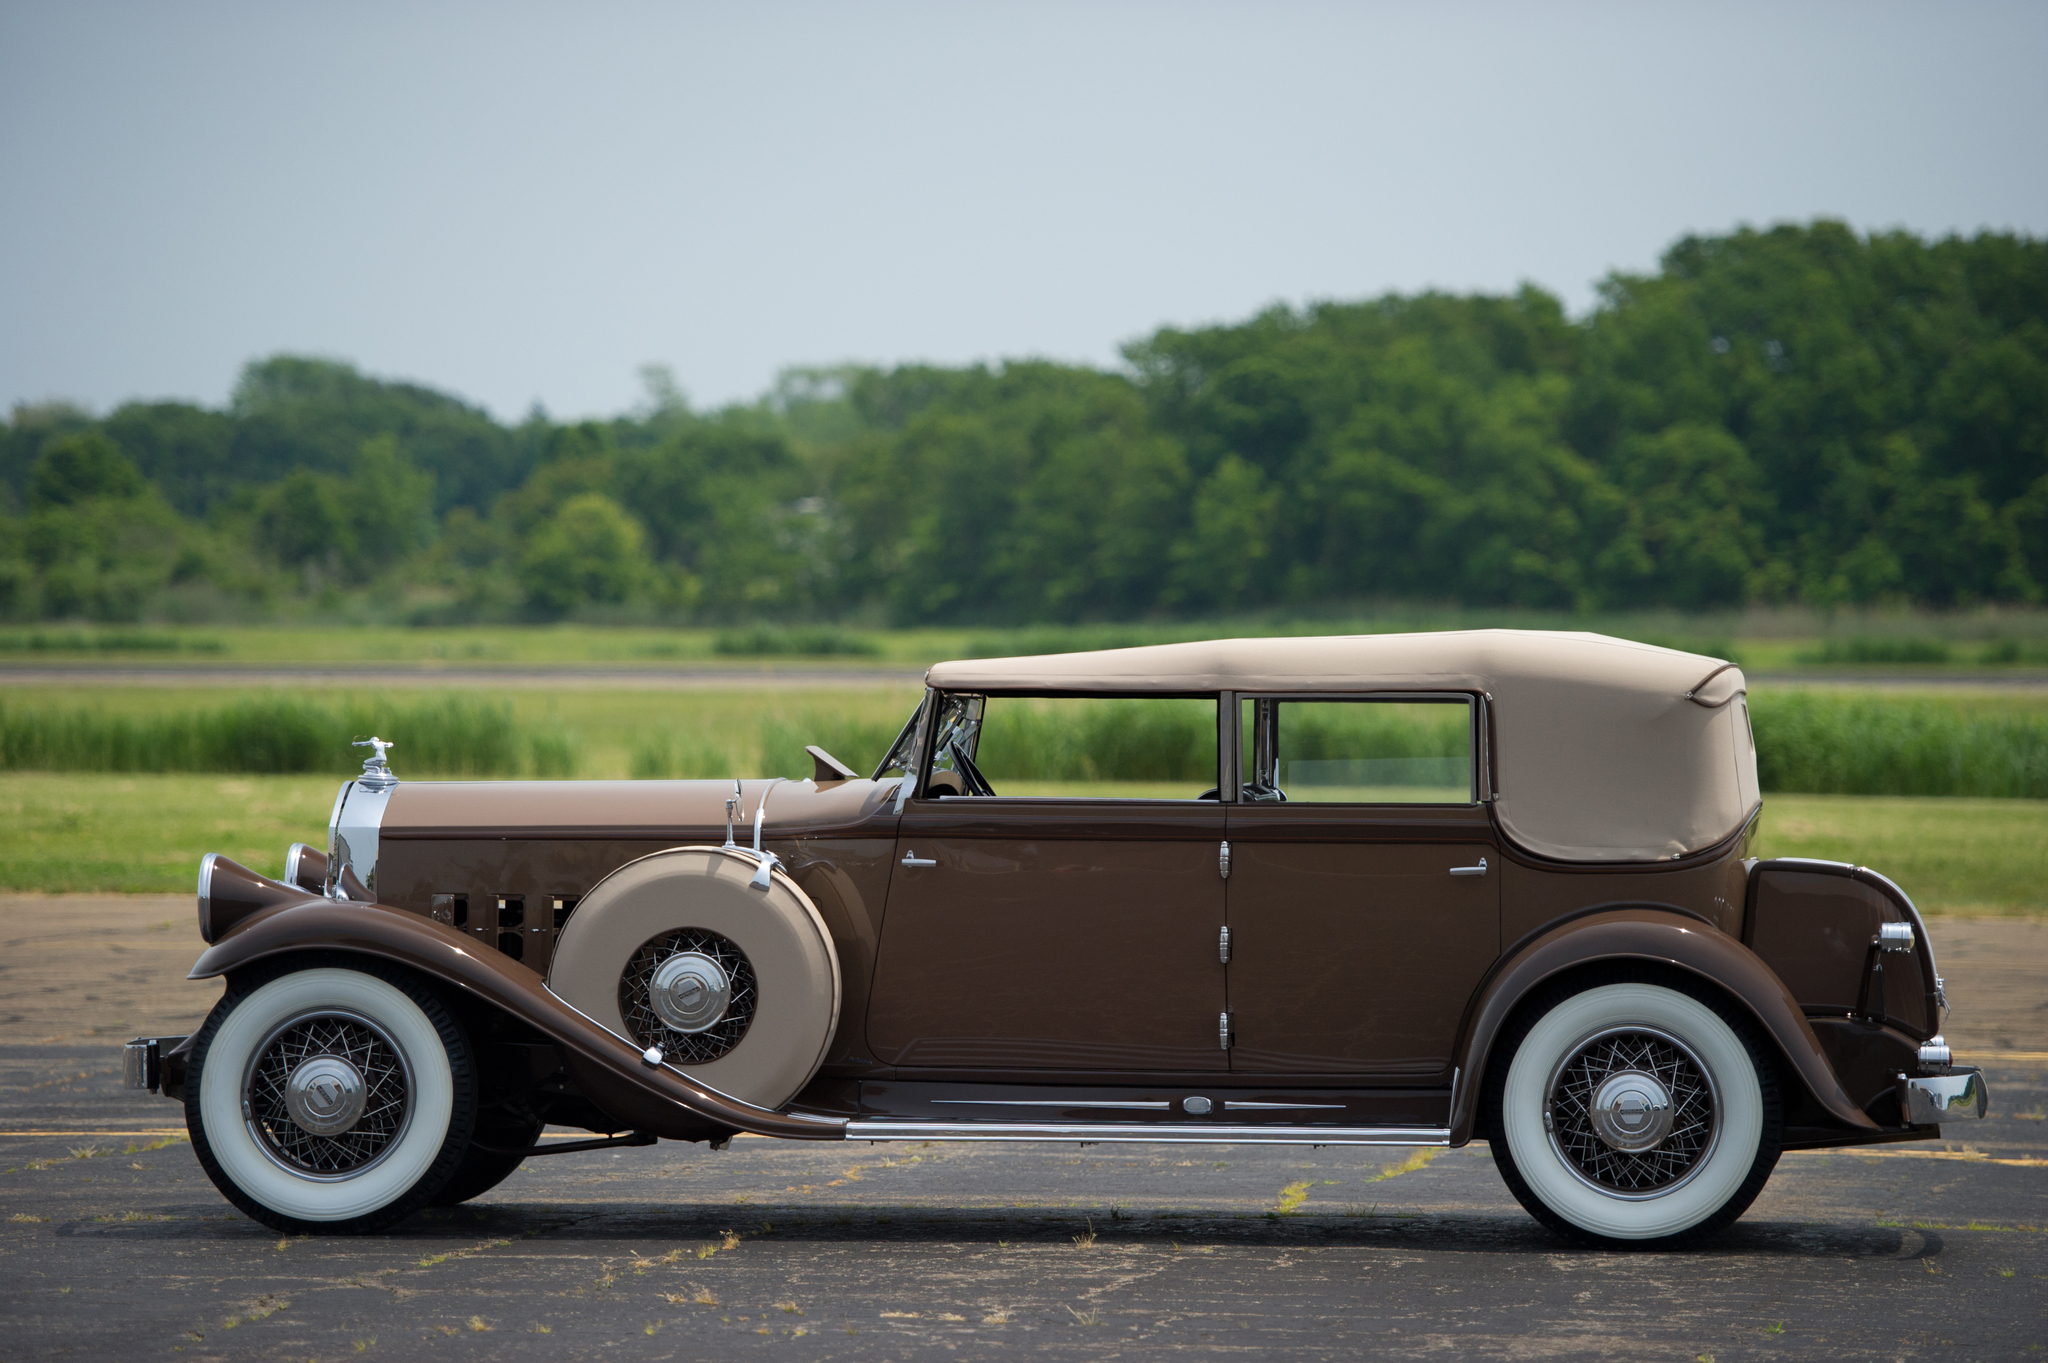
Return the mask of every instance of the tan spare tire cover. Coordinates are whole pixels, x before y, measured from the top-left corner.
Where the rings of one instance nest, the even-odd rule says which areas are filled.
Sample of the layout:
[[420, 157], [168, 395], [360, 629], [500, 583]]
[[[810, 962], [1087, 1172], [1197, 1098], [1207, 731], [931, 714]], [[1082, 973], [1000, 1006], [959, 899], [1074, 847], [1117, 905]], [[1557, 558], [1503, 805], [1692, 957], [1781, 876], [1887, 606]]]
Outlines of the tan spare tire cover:
[[778, 1108], [801, 1090], [819, 1068], [836, 1026], [840, 1004], [839, 967], [830, 935], [811, 900], [786, 876], [777, 871], [766, 891], [749, 887], [756, 868], [752, 857], [700, 846], [654, 853], [617, 869], [583, 898], [564, 926], [549, 969], [548, 986], [557, 996], [620, 1037], [639, 1045], [619, 1001], [622, 979], [641, 948], [686, 931], [713, 933], [738, 948], [751, 968], [756, 996], [747, 1028], [731, 1049], [713, 1059], [694, 1063], [676, 1058], [687, 1039], [678, 1033], [657, 1039], [678, 1070], [725, 1094], [767, 1108]]

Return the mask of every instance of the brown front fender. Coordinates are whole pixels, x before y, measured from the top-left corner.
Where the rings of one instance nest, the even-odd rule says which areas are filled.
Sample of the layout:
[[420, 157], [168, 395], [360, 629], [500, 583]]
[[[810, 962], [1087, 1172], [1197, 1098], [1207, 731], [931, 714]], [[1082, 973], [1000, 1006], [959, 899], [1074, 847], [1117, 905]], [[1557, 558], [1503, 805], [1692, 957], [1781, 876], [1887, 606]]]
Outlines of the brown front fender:
[[844, 1138], [844, 1120], [768, 1111], [695, 1083], [670, 1068], [645, 1066], [637, 1048], [599, 1027], [549, 993], [538, 973], [493, 950], [478, 950], [474, 939], [424, 917], [385, 905], [309, 897], [263, 910], [239, 922], [197, 960], [188, 978], [210, 979], [265, 959], [308, 950], [352, 952], [400, 963], [496, 1007], [543, 1032], [561, 1049], [571, 1074], [594, 1103], [660, 1135], [665, 1126], [680, 1134], [711, 1125], [776, 1137], [831, 1140]]
[[1520, 1002], [1546, 981], [1579, 967], [1601, 963], [1647, 963], [1678, 969], [1719, 987], [1750, 1013], [1776, 1043], [1795, 1075], [1830, 1116], [1856, 1131], [1880, 1129], [1844, 1092], [1799, 1004], [1773, 972], [1751, 950], [1703, 920], [1664, 909], [1623, 908], [1596, 912], [1561, 923], [1511, 950], [1486, 981], [1467, 1013], [1457, 1049], [1462, 1075], [1451, 1116], [1451, 1143], [1459, 1145], [1472, 1138], [1486, 1071], [1499, 1030]]

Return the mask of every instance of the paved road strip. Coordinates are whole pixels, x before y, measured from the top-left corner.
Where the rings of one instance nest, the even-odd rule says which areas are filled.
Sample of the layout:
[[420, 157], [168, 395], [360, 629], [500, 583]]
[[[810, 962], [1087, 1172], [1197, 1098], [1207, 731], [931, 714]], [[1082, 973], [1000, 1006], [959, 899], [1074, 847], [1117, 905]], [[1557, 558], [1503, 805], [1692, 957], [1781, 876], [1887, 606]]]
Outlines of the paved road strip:
[[1989, 1051], [1985, 1052], [1960, 1052], [1955, 1055], [1956, 1060], [1979, 1065], [2006, 1063], [2023, 1065], [2048, 1063], [2048, 1051]]

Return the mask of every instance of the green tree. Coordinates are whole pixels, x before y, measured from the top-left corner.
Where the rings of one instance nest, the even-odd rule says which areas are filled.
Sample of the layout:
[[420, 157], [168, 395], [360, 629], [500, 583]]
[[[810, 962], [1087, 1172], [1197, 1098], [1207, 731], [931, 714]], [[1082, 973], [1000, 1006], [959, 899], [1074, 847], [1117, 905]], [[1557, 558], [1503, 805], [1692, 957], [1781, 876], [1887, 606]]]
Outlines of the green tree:
[[29, 503], [32, 508], [63, 507], [97, 499], [135, 497], [144, 490], [144, 479], [132, 460], [105, 434], [95, 431], [52, 441], [43, 451], [32, 470], [29, 485]]
[[620, 603], [629, 599], [646, 584], [650, 570], [639, 525], [609, 498], [595, 491], [571, 497], [535, 536], [519, 565], [519, 578], [530, 606], [543, 615], [560, 615], [584, 603]]

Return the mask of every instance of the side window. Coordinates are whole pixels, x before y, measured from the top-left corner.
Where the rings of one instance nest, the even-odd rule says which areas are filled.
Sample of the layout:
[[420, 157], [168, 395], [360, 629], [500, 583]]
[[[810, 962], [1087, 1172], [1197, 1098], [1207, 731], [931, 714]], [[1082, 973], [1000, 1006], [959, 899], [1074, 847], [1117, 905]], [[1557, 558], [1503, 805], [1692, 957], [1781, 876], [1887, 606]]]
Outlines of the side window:
[[1175, 800], [1215, 799], [1218, 768], [1216, 701], [1212, 698], [947, 697], [943, 698], [926, 793], [934, 798], [979, 796]]
[[1472, 701], [1293, 700], [1282, 698], [1242, 702], [1244, 800], [1376, 804], [1467, 804], [1475, 800]]

